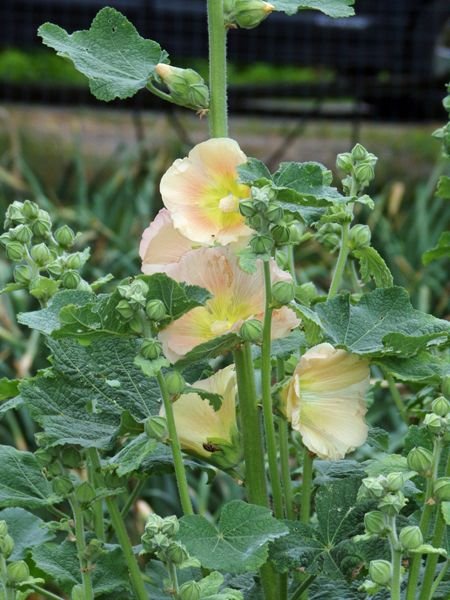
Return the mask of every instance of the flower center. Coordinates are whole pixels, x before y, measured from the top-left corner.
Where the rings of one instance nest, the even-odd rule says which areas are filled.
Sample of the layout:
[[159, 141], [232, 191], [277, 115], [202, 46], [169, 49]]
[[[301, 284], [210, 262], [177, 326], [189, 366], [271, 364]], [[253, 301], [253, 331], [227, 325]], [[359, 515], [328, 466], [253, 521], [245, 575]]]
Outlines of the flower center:
[[237, 212], [238, 209], [239, 199], [231, 193], [226, 196], [221, 198], [219, 201], [219, 209], [224, 213], [230, 213]]
[[230, 329], [230, 324], [228, 320], [217, 320], [212, 322], [211, 327], [211, 332], [215, 335], [219, 335], [223, 334]]

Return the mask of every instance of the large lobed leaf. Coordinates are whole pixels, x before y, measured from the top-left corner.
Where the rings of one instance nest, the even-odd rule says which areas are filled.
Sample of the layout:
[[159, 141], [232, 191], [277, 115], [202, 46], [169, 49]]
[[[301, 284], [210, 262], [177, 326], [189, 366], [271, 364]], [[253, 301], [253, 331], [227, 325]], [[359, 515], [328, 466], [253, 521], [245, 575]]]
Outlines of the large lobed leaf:
[[55, 24], [46, 23], [39, 28], [38, 33], [42, 38], [44, 44], [56, 50], [59, 55], [71, 60], [77, 69], [89, 79], [90, 89], [94, 96], [100, 100], [109, 101], [115, 98], [128, 98], [147, 85], [156, 65], [166, 60], [166, 55], [155, 41], [143, 39], [126, 17], [113, 8], [106, 7], [99, 12], [94, 19], [89, 30], [76, 31], [71, 35]]
[[335, 18], [349, 17], [355, 14], [353, 7], [355, 0], [271, 0], [271, 4], [273, 4], [277, 10], [285, 12], [289, 15], [293, 15], [300, 10], [311, 9], [320, 11], [329, 16]]
[[53, 539], [55, 536], [48, 528], [45, 522], [40, 518], [22, 508], [12, 507], [0, 511], [0, 521], [6, 521], [8, 528], [8, 532], [14, 540], [14, 548], [12, 553], [9, 558], [12, 561], [25, 559], [29, 550]]

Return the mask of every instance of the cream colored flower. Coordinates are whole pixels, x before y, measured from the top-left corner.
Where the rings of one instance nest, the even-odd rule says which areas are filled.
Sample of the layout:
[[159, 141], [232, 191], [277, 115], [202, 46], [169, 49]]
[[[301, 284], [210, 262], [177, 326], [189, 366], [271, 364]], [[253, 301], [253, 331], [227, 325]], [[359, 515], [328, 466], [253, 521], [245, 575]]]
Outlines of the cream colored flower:
[[[182, 394], [173, 404], [174, 416], [178, 435], [182, 448], [188, 452], [214, 462], [223, 468], [227, 468], [233, 466], [239, 462], [241, 456], [236, 419], [236, 397], [237, 389], [234, 365], [231, 365], [217, 372], [209, 378], [195, 382], [193, 387], [221, 395], [223, 399], [220, 409], [216, 412], [206, 400], [201, 398], [199, 394], [193, 393]], [[164, 408], [160, 412], [164, 416]]]
[[175, 228], [188, 239], [201, 244], [227, 244], [251, 233], [239, 211], [239, 201], [250, 196], [249, 187], [238, 183], [237, 167], [246, 162], [247, 158], [235, 141], [227, 138], [214, 138], [196, 145], [190, 152], [188, 157], [176, 160], [162, 178], [160, 187], [163, 203], [170, 212]]
[[[196, 250], [187, 253], [171, 271], [170, 276], [177, 281], [200, 286], [206, 289], [213, 295], [203, 307], [196, 307], [171, 324], [159, 333], [166, 357], [173, 362], [181, 358], [196, 346], [224, 334], [238, 331], [244, 321], [251, 318], [257, 318], [262, 320], [264, 311], [264, 279], [262, 262], [258, 260], [256, 272], [251, 274], [241, 270], [238, 264], [238, 258], [230, 247], [215, 247]], [[283, 307], [273, 311], [272, 334], [273, 339], [284, 337], [300, 323], [292, 309]], [[272, 260], [271, 267], [272, 282], [291, 280], [291, 276], [282, 270]]]
[[366, 360], [342, 350], [336, 349], [328, 343], [322, 343], [308, 350], [301, 358], [296, 368], [292, 379], [285, 390], [285, 410], [287, 418], [291, 421], [293, 429], [299, 431], [307, 448], [321, 458], [335, 460], [340, 459], [366, 441], [368, 428], [364, 420], [366, 409], [364, 398], [369, 385], [369, 366]]

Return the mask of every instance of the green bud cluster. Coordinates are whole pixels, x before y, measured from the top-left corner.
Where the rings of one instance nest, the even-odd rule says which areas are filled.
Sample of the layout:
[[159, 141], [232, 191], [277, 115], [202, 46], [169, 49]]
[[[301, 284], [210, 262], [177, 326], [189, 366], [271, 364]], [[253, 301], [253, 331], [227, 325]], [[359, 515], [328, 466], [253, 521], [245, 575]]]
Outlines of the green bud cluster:
[[168, 88], [172, 101], [177, 104], [194, 110], [203, 112], [209, 108], [209, 89], [200, 74], [191, 68], [186, 69], [174, 67], [164, 63], [160, 63], [155, 67], [155, 71], [160, 81]]
[[271, 4], [262, 0], [224, 0], [224, 9], [225, 25], [230, 28], [237, 27], [245, 29], [252, 29], [256, 27], [269, 16], [275, 7]]
[[350, 229], [349, 238], [349, 246], [351, 250], [355, 250], [366, 247], [370, 246], [371, 238], [371, 233], [370, 228], [366, 225], [361, 225], [359, 224], [354, 226]]
[[327, 250], [333, 251], [337, 249], [340, 245], [342, 226], [338, 223], [324, 223], [317, 229], [316, 237], [320, 244], [324, 246]]
[[337, 155], [336, 167], [347, 176], [343, 180], [344, 189], [349, 192], [355, 183], [358, 190], [362, 190], [372, 182], [375, 176], [375, 167], [378, 159], [375, 155], [367, 151], [362, 145], [358, 143], [354, 147], [351, 152], [344, 153]]
[[366, 532], [372, 534], [380, 534], [384, 529], [382, 521], [382, 514], [391, 517], [398, 515], [406, 504], [407, 500], [401, 491], [409, 476], [399, 472], [391, 472], [387, 476], [381, 475], [363, 479], [358, 494], [358, 500], [373, 499], [378, 501], [378, 510], [367, 514]]
[[10, 534], [9, 536], [7, 523], [3, 519], [0, 522], [0, 553], [6, 560], [11, 555], [14, 549], [14, 542]]
[[21, 560], [8, 564], [7, 569], [7, 580], [11, 587], [14, 587], [23, 583], [29, 579], [30, 575], [29, 567], [25, 561]]
[[148, 518], [145, 528], [144, 533], [141, 538], [143, 549], [142, 554], [154, 554], [163, 562], [179, 566], [190, 557], [184, 545], [174, 539], [179, 530], [179, 523], [176, 516], [171, 516], [164, 518], [152, 513]]
[[177, 371], [175, 370], [165, 375], [165, 380], [166, 386], [168, 393], [172, 396], [176, 396], [180, 394], [184, 391], [186, 387], [186, 383], [182, 375]]

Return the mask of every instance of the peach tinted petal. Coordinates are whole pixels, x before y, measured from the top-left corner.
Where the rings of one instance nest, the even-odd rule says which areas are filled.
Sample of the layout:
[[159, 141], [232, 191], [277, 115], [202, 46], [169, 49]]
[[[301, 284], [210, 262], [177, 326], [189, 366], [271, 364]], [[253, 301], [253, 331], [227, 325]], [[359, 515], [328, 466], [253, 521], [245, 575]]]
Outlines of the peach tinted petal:
[[175, 321], [169, 324], [166, 328], [159, 332], [158, 336], [162, 344], [165, 356], [172, 362], [176, 362], [196, 346], [201, 344], [213, 338], [214, 334], [211, 331], [212, 319], [210, 314], [205, 307], [198, 307], [193, 309]]

